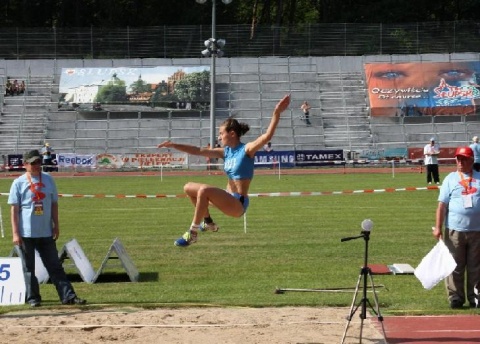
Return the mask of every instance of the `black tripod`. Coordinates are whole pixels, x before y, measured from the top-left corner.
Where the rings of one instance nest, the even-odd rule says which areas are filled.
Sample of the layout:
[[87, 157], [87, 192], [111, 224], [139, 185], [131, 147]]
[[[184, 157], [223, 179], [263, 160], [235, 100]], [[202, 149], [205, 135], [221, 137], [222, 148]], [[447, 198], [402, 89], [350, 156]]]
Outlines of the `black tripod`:
[[[365, 245], [364, 264], [360, 271], [354, 294], [353, 300], [351, 305], [350, 312], [347, 318], [347, 322], [341, 343], [344, 343], [349, 326], [353, 316], [361, 305], [361, 311], [360, 316], [361, 320], [359, 340], [359, 343], [362, 343], [363, 325], [367, 315], [367, 304], [377, 316], [378, 320], [381, 322], [384, 339], [386, 343], [386, 338], [383, 323], [383, 318], [380, 312], [379, 305], [371, 270], [368, 266], [368, 245], [370, 233], [370, 230], [363, 230], [359, 236], [343, 238], [341, 240], [342, 242], [364, 237]], [[370, 280], [372, 290], [374, 297], [375, 309], [367, 297], [367, 278], [371, 279]], [[360, 285], [363, 278], [363, 283], [362, 298], [356, 306], [356, 301]]]

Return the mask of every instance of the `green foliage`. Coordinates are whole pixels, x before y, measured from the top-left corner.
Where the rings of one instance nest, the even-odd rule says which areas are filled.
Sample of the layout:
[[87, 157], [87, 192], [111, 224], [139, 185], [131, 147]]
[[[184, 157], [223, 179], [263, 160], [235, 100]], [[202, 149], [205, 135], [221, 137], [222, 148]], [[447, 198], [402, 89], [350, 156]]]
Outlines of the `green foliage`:
[[[80, 296], [86, 298], [92, 306], [129, 304], [147, 307], [192, 305], [251, 306], [350, 306], [353, 293], [300, 293], [290, 292], [280, 295], [274, 293], [276, 288], [342, 288], [355, 286], [364, 257], [365, 240], [360, 239], [341, 243], [340, 238], [361, 234], [360, 222], [369, 217], [374, 223], [369, 243], [369, 264], [408, 263], [415, 267], [436, 242], [431, 234], [438, 192], [432, 190], [383, 192], [387, 188], [400, 188], [410, 186], [425, 186], [424, 174], [415, 173], [377, 174], [339, 174], [287, 175], [257, 175], [252, 182], [250, 193], [329, 191], [374, 189], [378, 192], [319, 196], [252, 197], [246, 218], [247, 229], [245, 234], [243, 219], [227, 217], [212, 208], [212, 217], [222, 227], [218, 233], [200, 233], [198, 243], [186, 248], [175, 247], [173, 243], [189, 226], [193, 212], [192, 204], [185, 198], [60, 198], [61, 235], [58, 241], [59, 249], [71, 238], [76, 238], [95, 269], [99, 267], [110, 245], [118, 236], [141, 274], [139, 283], [100, 281], [94, 284], [86, 284], [75, 279], [74, 286]], [[160, 194], [175, 195], [182, 194], [183, 183], [192, 180], [224, 187], [225, 176], [163, 176], [163, 182], [159, 176], [117, 177], [56, 177], [59, 192], [66, 194]], [[383, 313], [418, 314], [450, 313], [442, 283], [427, 292], [414, 276], [374, 276]], [[0, 242], [0, 250], [5, 257], [12, 249], [8, 199], [2, 195], [0, 202], [6, 236]], [[40, 286], [45, 307], [57, 307], [59, 303], [53, 285]], [[8, 193], [12, 178], [0, 179], [0, 190]], [[122, 268], [113, 268], [104, 272], [122, 275]], [[75, 278], [76, 270], [66, 268], [71, 277]], [[15, 310], [19, 307], [4, 307], [1, 312]]]
[[415, 52], [415, 46], [414, 44], [416, 41], [415, 37], [412, 37], [412, 34], [403, 29], [395, 29], [397, 30], [393, 30], [390, 34], [391, 38], [400, 46], [403, 48], [405, 52]]
[[140, 78], [134, 82], [130, 85], [131, 92], [133, 93], [137, 93], [150, 92], [151, 90], [151, 84], [146, 83], [145, 81]]
[[209, 101], [210, 91], [210, 80], [209, 82], [210, 75], [210, 71], [204, 71], [200, 72], [197, 72], [186, 74], [184, 78], [178, 81], [175, 85], [175, 89], [174, 93], [177, 98], [182, 101]]
[[125, 81], [120, 79], [114, 74], [111, 80], [105, 86], [101, 86], [95, 98], [95, 102], [106, 103], [116, 103], [123, 102], [127, 101]]
[[[480, 9], [480, 2], [476, 0], [455, 1], [446, 1], [434, 3], [426, 0], [391, 0], [375, 1], [361, 0], [353, 1], [313, 0], [285, 0], [281, 1], [241, 0], [234, 0], [227, 6], [222, 1], [216, 0], [217, 23], [221, 25], [248, 24], [261, 25], [281, 25], [288, 26], [304, 23], [405, 23], [421, 21], [448, 21], [477, 20]], [[38, 1], [11, 0], [0, 2], [0, 27], [46, 27], [50, 28], [79, 27], [138, 27], [172, 25], [188, 25], [211, 24], [211, 1], [199, 5], [195, 0], [180, 0], [170, 1], [166, 6], [165, 1], [151, 0], [136, 1], [130, 0], [107, 0], [103, 1], [89, 0], [78, 1], [70, 0], [48, 0]]]

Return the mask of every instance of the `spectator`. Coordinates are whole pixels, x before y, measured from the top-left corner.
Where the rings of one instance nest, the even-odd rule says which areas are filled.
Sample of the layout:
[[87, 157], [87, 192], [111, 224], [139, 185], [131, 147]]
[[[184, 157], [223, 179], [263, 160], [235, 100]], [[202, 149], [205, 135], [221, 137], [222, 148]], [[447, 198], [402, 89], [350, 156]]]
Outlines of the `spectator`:
[[276, 160], [274, 155], [273, 157], [273, 150], [271, 142], [269, 141], [263, 148], [264, 151], [267, 152], [268, 162], [272, 163], [272, 167], [271, 168], [275, 169], [276, 167]]
[[41, 150], [42, 156], [43, 157], [42, 162], [43, 168], [45, 172], [49, 172], [54, 171], [53, 161], [52, 157], [53, 149], [49, 144], [47, 141], [42, 148]]
[[20, 94], [24, 94], [26, 87], [25, 82], [26, 81], [22, 80], [20, 85], [19, 88], [19, 92]]
[[15, 79], [13, 83], [12, 90], [13, 93], [11, 94], [16, 95], [14, 94], [18, 95], [20, 90], [20, 87], [18, 83], [18, 80]]
[[33, 307], [38, 307], [42, 304], [38, 280], [35, 275], [35, 249], [38, 253], [56, 289], [62, 304], [74, 304], [81, 305], [85, 304], [86, 300], [78, 298], [64, 271], [62, 264], [59, 259], [55, 241], [59, 238], [60, 231], [58, 213], [58, 195], [55, 183], [51, 175], [41, 172], [41, 156], [39, 150], [33, 150], [24, 154], [22, 161], [27, 172], [14, 180], [11, 186], [8, 201], [11, 206], [11, 218], [13, 241], [19, 255], [22, 259], [26, 286], [26, 302]]
[[270, 140], [265, 146], [264, 144], [263, 150], [268, 153], [272, 152], [273, 150]]
[[440, 184], [439, 174], [438, 157], [440, 150], [439, 146], [435, 143], [435, 139], [432, 137], [429, 144], [424, 147], [424, 162], [426, 167], [427, 181], [428, 184], [432, 184], [432, 179], [436, 184]]
[[474, 154], [474, 163], [473, 167], [477, 172], [480, 171], [480, 149], [479, 138], [478, 136], [474, 136], [472, 139], [473, 143], [470, 146]]
[[309, 117], [309, 112], [311, 108], [311, 107], [306, 100], [305, 100], [301, 106], [301, 110], [303, 111], [303, 117], [307, 125], [308, 126], [312, 125], [311, 124]]
[[5, 92], [6, 96], [11, 95], [13, 96], [13, 85], [10, 80], [11, 79], [7, 78], [6, 86], [6, 90]]
[[[467, 298], [470, 307], [477, 307], [478, 298], [474, 290], [480, 281], [480, 173], [473, 170], [474, 158], [474, 153], [470, 147], [458, 147], [455, 153], [457, 170], [447, 175], [440, 189], [436, 214], [436, 222], [433, 232], [434, 238], [442, 239], [442, 229], [445, 224], [444, 237], [444, 242], [453, 256], [457, 264], [456, 268], [445, 280], [449, 302], [452, 309], [462, 308]], [[466, 287], [465, 284], [465, 274], [466, 276]]]

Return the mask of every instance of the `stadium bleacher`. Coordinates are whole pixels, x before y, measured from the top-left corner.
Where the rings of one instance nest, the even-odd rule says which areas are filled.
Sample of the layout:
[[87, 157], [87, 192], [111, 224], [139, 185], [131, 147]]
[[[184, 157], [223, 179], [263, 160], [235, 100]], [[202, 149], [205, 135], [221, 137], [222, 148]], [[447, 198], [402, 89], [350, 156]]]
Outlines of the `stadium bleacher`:
[[[472, 60], [477, 54], [428, 54], [420, 55], [348, 57], [308, 57], [228, 58], [218, 59], [216, 73], [216, 128], [227, 117], [232, 116], [249, 124], [251, 129], [244, 140], [258, 136], [268, 125], [274, 105], [286, 93], [292, 93], [292, 104], [282, 117], [272, 144], [278, 150], [341, 149], [351, 151], [401, 149], [424, 146], [433, 135], [442, 146], [456, 146], [468, 143], [472, 137], [480, 133], [480, 123], [477, 115], [435, 116], [370, 118], [363, 68], [364, 62], [452, 61]], [[206, 145], [209, 141], [210, 125], [208, 109], [194, 116], [173, 111], [167, 112], [136, 111], [124, 114], [120, 111], [104, 111], [88, 115], [79, 111], [58, 109], [60, 72], [62, 68], [96, 67], [163, 66], [196, 66], [209, 65], [209, 59], [65, 60], [2, 60], [0, 64], [0, 79], [13, 78], [27, 81], [27, 93], [11, 97], [3, 97], [0, 130], [0, 153], [5, 154], [22, 152], [33, 147], [41, 147], [46, 140], [58, 151], [80, 153], [105, 152], [117, 154], [155, 152], [157, 143], [165, 139], [173, 139], [197, 145]], [[310, 118], [312, 125], [308, 127], [302, 118], [300, 106], [305, 99], [311, 104]]]

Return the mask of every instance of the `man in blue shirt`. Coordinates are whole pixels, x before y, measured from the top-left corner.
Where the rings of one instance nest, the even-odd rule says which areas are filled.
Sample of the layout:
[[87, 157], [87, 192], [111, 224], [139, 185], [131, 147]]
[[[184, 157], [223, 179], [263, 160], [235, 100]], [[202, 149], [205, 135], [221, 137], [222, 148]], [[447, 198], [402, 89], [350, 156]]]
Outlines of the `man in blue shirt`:
[[[452, 309], [462, 308], [467, 298], [470, 307], [476, 307], [478, 303], [478, 296], [475, 292], [475, 288], [480, 286], [480, 172], [473, 170], [474, 154], [470, 147], [458, 147], [455, 154], [457, 171], [449, 173], [444, 180], [440, 189], [436, 214], [436, 224], [433, 230], [433, 235], [438, 239], [443, 238], [442, 229], [445, 224], [444, 239], [445, 243], [455, 260], [457, 265], [452, 274], [445, 279], [449, 303]], [[465, 284], [465, 274], [466, 276], [466, 287]]]
[[473, 143], [470, 146], [470, 147], [473, 151], [474, 155], [474, 163], [473, 167], [475, 170], [476, 171], [480, 171], [480, 149], [479, 138], [478, 136], [474, 136], [472, 139]]
[[84, 305], [86, 301], [77, 297], [72, 286], [67, 277], [59, 259], [55, 241], [59, 238], [58, 202], [58, 194], [54, 180], [50, 175], [41, 171], [42, 156], [38, 150], [33, 150], [24, 154], [23, 161], [26, 173], [14, 180], [11, 186], [8, 201], [11, 206], [11, 218], [13, 241], [19, 255], [22, 259], [26, 286], [26, 302], [33, 307], [40, 307], [41, 299], [38, 280], [35, 275], [35, 250], [38, 252], [53, 284], [54, 284], [62, 304], [73, 304]]

